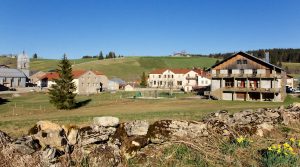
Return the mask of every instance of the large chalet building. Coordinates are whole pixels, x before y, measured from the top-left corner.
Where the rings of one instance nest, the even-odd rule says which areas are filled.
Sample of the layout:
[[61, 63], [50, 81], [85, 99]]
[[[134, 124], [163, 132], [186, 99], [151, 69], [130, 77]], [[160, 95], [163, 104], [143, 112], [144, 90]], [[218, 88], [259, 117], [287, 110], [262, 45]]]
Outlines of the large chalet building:
[[189, 92], [198, 87], [206, 87], [210, 85], [211, 84], [206, 72], [200, 69], [158, 69], [149, 73], [148, 82], [148, 87], [153, 88], [169, 88], [180, 89], [184, 89], [184, 91]]
[[240, 52], [233, 55], [214, 65], [210, 68], [211, 78], [212, 76], [211, 92], [210, 94], [217, 99], [224, 100], [231, 100], [254, 101], [283, 101], [286, 96], [286, 72], [282, 69], [268, 62], [269, 59], [267, 55], [266, 61], [265, 61], [243, 52]]

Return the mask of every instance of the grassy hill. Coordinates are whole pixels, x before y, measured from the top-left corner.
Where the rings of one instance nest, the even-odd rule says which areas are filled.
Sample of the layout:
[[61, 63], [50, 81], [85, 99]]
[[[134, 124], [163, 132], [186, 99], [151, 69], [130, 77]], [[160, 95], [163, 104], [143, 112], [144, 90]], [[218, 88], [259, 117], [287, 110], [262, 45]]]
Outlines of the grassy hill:
[[4, 57], [0, 57], [0, 65], [6, 65], [10, 67], [11, 68], [16, 68], [17, 66], [17, 62], [16, 58]]
[[95, 61], [93, 61], [77, 64], [72, 67], [76, 69], [96, 70], [104, 72], [108, 77], [119, 77], [127, 81], [139, 79], [142, 72], [146, 72], [146, 73], [158, 68], [180, 68], [205, 67], [209, 67], [215, 63], [217, 59], [205, 57], [125, 57], [127, 58], [110, 59]]
[[[217, 59], [213, 58], [205, 57], [127, 57], [123, 58], [111, 59], [97, 60], [96, 58], [82, 59], [70, 59], [74, 69], [95, 70], [101, 71], [109, 77], [118, 77], [128, 81], [139, 79], [142, 72], [149, 72], [152, 70], [159, 68], [181, 68], [204, 67], [209, 67], [216, 62]], [[51, 59], [31, 59], [30, 66], [31, 71], [47, 71], [56, 69], [58, 64], [59, 60]], [[1, 57], [0, 60], [0, 64], [7, 64], [14, 69], [16, 66], [16, 59]]]
[[[53, 70], [57, 68], [58, 62], [61, 60], [51, 59], [31, 59], [30, 66], [31, 70], [38, 71], [46, 71]], [[94, 58], [90, 58], [88, 59], [72, 59], [70, 60], [73, 65], [80, 64], [78, 63], [83, 63], [91, 61], [94, 61], [98, 59]]]
[[[142, 72], [146, 72], [146, 73], [158, 68], [176, 68], [209, 67], [215, 63], [217, 59], [208, 57], [127, 57], [123, 58], [98, 60], [96, 58], [82, 59], [70, 59], [74, 69], [96, 70], [101, 71], [109, 77], [118, 77], [128, 81], [139, 79]], [[54, 70], [57, 66], [59, 60], [51, 59], [31, 59], [30, 66], [32, 71], [45, 71]], [[296, 77], [300, 77], [299, 72], [300, 67], [300, 63], [282, 63], [284, 68], [288, 67], [289, 71]], [[17, 67], [16, 66], [16, 59], [4, 57], [0, 57], [0, 64], [4, 64], [8, 65], [13, 68]]]

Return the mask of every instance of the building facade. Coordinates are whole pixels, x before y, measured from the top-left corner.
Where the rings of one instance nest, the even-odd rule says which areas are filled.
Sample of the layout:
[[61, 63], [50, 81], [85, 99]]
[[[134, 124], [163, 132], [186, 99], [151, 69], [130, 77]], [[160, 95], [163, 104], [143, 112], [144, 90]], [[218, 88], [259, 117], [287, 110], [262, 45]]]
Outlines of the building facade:
[[[96, 93], [101, 92], [107, 89], [108, 85], [108, 79], [104, 74], [97, 71], [93, 71], [89, 70], [90, 71], [78, 70], [74, 70], [73, 72], [72, 70], [73, 77], [73, 81], [76, 87], [76, 89], [74, 93], [81, 94], [92, 94]], [[43, 88], [49, 88], [54, 84], [56, 84], [54, 80], [59, 78], [59, 74], [55, 72], [49, 72], [44, 75], [37, 84], [39, 86]]]
[[8, 88], [19, 88], [26, 87], [26, 85], [29, 75], [29, 59], [27, 55], [23, 51], [23, 53], [18, 55], [17, 60], [17, 69], [11, 68], [7, 67], [9, 66], [2, 65], [0, 69], [0, 86], [2, 86]]
[[211, 91], [211, 95], [217, 99], [224, 100], [231, 100], [254, 101], [283, 101], [286, 95], [285, 84], [286, 86], [286, 72], [282, 69], [265, 61], [243, 52], [240, 52], [216, 64], [210, 68], [211, 77], [212, 77]]
[[155, 88], [166, 88], [185, 89], [186, 91], [190, 91], [195, 87], [203, 87], [208, 86], [212, 83], [211, 82], [209, 78], [208, 79], [206, 74], [203, 70], [181, 69], [159, 69], [153, 71], [149, 73], [148, 82], [148, 87]]

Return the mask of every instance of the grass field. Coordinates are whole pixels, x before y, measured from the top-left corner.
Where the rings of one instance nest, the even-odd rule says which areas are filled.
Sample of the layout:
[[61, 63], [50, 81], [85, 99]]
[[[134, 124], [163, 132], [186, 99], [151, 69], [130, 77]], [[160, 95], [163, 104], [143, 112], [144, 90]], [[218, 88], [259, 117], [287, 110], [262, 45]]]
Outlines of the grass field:
[[[58, 62], [61, 60], [51, 59], [31, 59], [30, 66], [31, 70], [38, 71], [44, 71], [55, 70], [57, 68]], [[74, 65], [91, 61], [93, 61], [98, 60], [95, 58], [92, 58], [88, 59], [71, 59], [70, 62]]]
[[126, 97], [131, 97], [136, 93], [120, 92], [113, 94], [107, 93], [89, 96], [77, 96], [77, 102], [87, 103], [79, 108], [67, 111], [60, 111], [55, 109], [48, 101], [48, 95], [41, 93], [33, 93], [23, 94], [19, 97], [11, 97], [11, 95], [3, 96], [1, 97], [10, 100], [7, 103], [0, 105], [0, 129], [14, 136], [22, 134], [25, 134], [30, 127], [39, 120], [51, 120], [58, 123], [65, 124], [71, 124], [82, 125], [91, 123], [94, 116], [107, 116], [107, 115], [119, 117], [121, 121], [136, 120], [134, 119], [153, 121], [163, 119], [176, 119], [199, 120], [208, 113], [223, 109], [233, 112], [251, 108], [253, 109], [257, 108], [268, 107], [273, 108], [289, 104], [295, 101], [300, 101], [300, 98], [293, 98], [289, 97], [284, 103], [260, 102], [219, 101], [195, 99], [185, 98], [191, 94], [177, 94], [175, 98], [169, 98], [157, 100], [130, 99]]
[[74, 66], [73, 65], [74, 69], [84, 69], [88, 70], [89, 69], [101, 71], [105, 73], [109, 77], [119, 77], [127, 81], [131, 81], [133, 80], [140, 79], [140, 75], [144, 72], [148, 73], [153, 70], [159, 68], [180, 68], [205, 67], [209, 67], [215, 63], [217, 59], [205, 57], [125, 57], [127, 58], [116, 59], [112, 59], [97, 61], [93, 61], [85, 63], [78, 64]]
[[284, 62], [283, 64], [282, 62], [282, 67], [284, 68], [288, 67], [289, 71], [292, 71], [292, 74], [291, 75], [296, 78], [300, 78], [300, 73], [299, 75], [300, 67], [300, 63], [288, 63]]

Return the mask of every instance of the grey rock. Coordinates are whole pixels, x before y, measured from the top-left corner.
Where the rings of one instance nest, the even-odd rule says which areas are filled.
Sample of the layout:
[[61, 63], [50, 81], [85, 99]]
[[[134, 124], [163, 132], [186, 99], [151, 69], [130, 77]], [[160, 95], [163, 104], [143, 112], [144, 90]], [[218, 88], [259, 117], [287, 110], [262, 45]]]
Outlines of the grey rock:
[[93, 124], [97, 126], [110, 127], [115, 127], [119, 125], [119, 118], [108, 116], [104, 116], [106, 117], [94, 117], [93, 120]]
[[11, 137], [6, 134], [5, 132], [1, 131], [0, 132], [0, 149], [5, 146], [11, 143], [12, 141]]
[[80, 135], [79, 133], [80, 139], [80, 144], [83, 145], [87, 145], [99, 142], [106, 141], [108, 140], [110, 136], [114, 134], [116, 132], [116, 128], [112, 127], [106, 127], [100, 126], [102, 127], [97, 126], [93, 126], [93, 127], [88, 128], [84, 130], [81, 130]]
[[146, 135], [148, 131], [149, 125], [150, 124], [146, 121], [140, 121], [136, 120], [136, 121], [129, 122], [125, 123], [125, 124], [124, 128], [128, 136], [137, 136]]
[[14, 149], [22, 154], [31, 154], [40, 149], [40, 147], [39, 142], [35, 140], [30, 136], [23, 136], [25, 137], [21, 137], [17, 139], [15, 139], [17, 140], [13, 142], [12, 146]]

